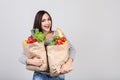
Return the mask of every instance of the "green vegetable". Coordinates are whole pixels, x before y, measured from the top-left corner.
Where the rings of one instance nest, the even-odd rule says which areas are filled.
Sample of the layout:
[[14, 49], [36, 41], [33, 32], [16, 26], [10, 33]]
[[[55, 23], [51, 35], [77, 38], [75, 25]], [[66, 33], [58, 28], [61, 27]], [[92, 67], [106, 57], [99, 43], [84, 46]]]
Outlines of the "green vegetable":
[[55, 41], [52, 41], [48, 43], [49, 47], [51, 45], [55, 45]]
[[48, 43], [49, 46], [54, 45], [56, 44], [55, 40], [59, 38], [59, 36], [55, 35], [52, 37], [52, 41]]
[[54, 40], [59, 38], [60, 37], [56, 35], [52, 37], [53, 39]]
[[45, 38], [45, 34], [43, 34], [43, 33], [38, 30], [40, 29], [35, 28], [37, 29], [32, 29], [31, 32], [32, 36], [38, 41], [36, 42], [43, 42]]

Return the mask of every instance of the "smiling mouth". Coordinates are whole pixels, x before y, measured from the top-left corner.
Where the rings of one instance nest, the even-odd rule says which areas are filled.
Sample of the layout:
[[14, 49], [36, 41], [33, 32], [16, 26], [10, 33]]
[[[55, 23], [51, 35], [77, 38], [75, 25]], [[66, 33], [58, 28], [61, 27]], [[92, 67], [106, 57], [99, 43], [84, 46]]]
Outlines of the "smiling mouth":
[[49, 28], [49, 26], [44, 26], [45, 28]]

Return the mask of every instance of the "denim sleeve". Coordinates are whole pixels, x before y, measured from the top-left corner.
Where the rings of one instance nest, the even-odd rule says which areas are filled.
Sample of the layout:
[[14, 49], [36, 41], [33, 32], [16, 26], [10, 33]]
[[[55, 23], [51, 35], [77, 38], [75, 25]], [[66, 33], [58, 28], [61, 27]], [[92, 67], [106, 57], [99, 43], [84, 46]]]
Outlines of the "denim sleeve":
[[19, 62], [25, 65], [26, 65], [27, 58], [22, 52], [22, 56], [20, 56], [18, 60], [19, 60]]

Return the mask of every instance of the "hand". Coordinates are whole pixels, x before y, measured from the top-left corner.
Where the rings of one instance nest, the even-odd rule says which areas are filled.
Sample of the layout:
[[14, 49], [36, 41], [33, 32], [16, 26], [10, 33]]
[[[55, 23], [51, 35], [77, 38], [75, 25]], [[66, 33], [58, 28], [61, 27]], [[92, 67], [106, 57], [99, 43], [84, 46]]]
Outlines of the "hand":
[[60, 71], [62, 74], [67, 73], [69, 70], [69, 65], [65, 64], [63, 64]]
[[38, 57], [35, 57], [31, 59], [27, 59], [27, 64], [29, 64], [37, 66], [41, 66], [43, 62], [43, 60]]
[[72, 68], [72, 59], [70, 57], [66, 63], [62, 65], [61, 70], [60, 70], [62, 74], [69, 72]]

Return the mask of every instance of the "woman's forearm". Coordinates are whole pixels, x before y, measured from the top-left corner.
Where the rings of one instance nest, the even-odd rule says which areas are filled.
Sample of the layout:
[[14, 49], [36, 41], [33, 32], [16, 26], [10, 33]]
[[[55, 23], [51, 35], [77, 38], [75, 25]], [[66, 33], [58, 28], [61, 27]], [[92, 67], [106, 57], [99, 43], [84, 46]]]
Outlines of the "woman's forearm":
[[71, 57], [69, 57], [66, 63], [67, 64], [71, 65], [73, 60]]
[[35, 57], [31, 59], [27, 58], [26, 64], [27, 63], [28, 64], [37, 66], [41, 66], [43, 62], [42, 59], [38, 58], [39, 57]]

